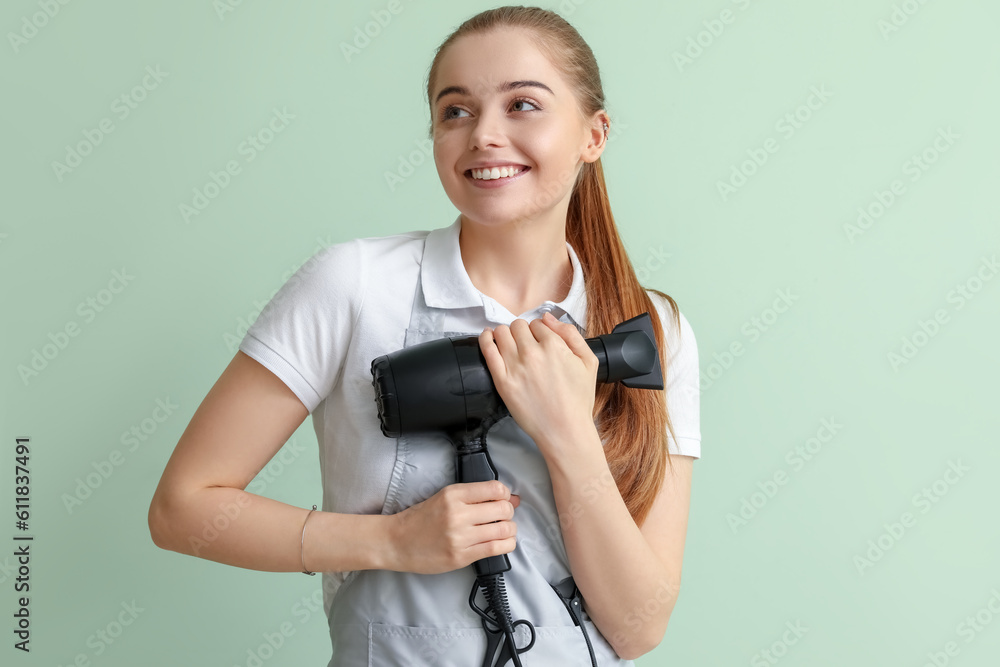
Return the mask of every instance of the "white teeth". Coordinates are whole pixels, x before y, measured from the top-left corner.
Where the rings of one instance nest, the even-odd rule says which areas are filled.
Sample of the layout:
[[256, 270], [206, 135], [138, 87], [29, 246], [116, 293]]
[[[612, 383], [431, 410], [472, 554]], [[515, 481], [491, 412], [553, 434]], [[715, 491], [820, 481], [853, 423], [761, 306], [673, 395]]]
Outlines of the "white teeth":
[[518, 167], [504, 167], [496, 168], [489, 169], [475, 169], [471, 170], [472, 178], [479, 180], [490, 180], [507, 177], [515, 175], [522, 170]]

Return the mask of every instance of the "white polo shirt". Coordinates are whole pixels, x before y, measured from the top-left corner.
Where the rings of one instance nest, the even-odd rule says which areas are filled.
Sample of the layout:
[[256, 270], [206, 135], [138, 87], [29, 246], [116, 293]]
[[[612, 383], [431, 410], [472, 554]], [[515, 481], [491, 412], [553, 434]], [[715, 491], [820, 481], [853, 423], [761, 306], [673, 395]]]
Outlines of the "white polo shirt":
[[[459, 247], [460, 215], [450, 227], [360, 239], [334, 244], [314, 254], [278, 291], [250, 327], [239, 348], [279, 377], [311, 412], [319, 446], [320, 465], [324, 488], [323, 510], [344, 513], [379, 513], [383, 506], [395, 460], [394, 440], [381, 435], [370, 368], [373, 359], [402, 348], [419, 275], [426, 305], [445, 310], [444, 329], [451, 335], [478, 335], [485, 327], [511, 323], [515, 318], [533, 320], [549, 310], [559, 319], [583, 328], [587, 314], [583, 270], [570, 243], [566, 243], [574, 274], [569, 294], [559, 304], [547, 300], [532, 311], [515, 315], [474, 286], [463, 265]], [[664, 361], [669, 416], [678, 439], [669, 439], [669, 453], [700, 457], [698, 352], [693, 331], [682, 313], [678, 332], [664, 309], [669, 307], [660, 296], [650, 293], [666, 333], [669, 359]], [[340, 482], [332, 483], [334, 467]]]

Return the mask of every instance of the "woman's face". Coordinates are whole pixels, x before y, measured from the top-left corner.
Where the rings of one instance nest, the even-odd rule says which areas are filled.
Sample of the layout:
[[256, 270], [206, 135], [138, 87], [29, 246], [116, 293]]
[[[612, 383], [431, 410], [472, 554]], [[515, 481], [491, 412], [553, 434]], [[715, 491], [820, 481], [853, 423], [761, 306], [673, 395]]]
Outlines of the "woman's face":
[[[604, 132], [600, 123], [585, 122], [571, 90], [558, 71], [520, 30], [503, 29], [484, 34], [466, 36], [451, 44], [440, 62], [431, 99], [436, 169], [449, 199], [466, 217], [483, 224], [503, 224], [511, 221], [543, 218], [559, 204], [564, 212], [582, 161], [595, 161], [601, 152], [592, 145]], [[479, 180], [471, 173], [481, 166], [509, 165], [508, 172], [520, 171], [512, 176]]]

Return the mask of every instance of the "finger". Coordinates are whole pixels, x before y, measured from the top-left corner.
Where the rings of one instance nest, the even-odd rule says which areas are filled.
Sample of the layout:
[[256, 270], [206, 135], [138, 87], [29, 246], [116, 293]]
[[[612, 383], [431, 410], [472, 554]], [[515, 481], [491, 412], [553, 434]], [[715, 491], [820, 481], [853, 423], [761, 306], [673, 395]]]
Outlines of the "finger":
[[538, 343], [537, 342], [528, 322], [522, 319], [515, 319], [509, 327], [512, 336], [515, 341], [519, 351], [523, 352], [526, 349]]
[[481, 542], [467, 549], [466, 553], [468, 558], [473, 562], [484, 558], [511, 553], [516, 547], [516, 538], [509, 538], [507, 539]]
[[491, 376], [496, 380], [503, 380], [506, 376], [506, 365], [502, 355], [496, 343], [493, 330], [487, 327], [479, 336], [480, 349], [486, 362]]
[[506, 325], [499, 325], [492, 331], [495, 344], [501, 355], [506, 359], [512, 359], [516, 358], [517, 352], [517, 344], [513, 336], [510, 328]]
[[478, 544], [496, 541], [508, 540], [515, 537], [517, 533], [517, 525], [512, 521], [498, 521], [500, 522], [489, 523], [476, 526], [469, 534], [469, 539], [472, 544]]
[[506, 500], [498, 500], [494, 501], [475, 504], [470, 510], [470, 519], [474, 525], [488, 524], [499, 521], [508, 521], [513, 519], [515, 509], [513, 503]]
[[488, 502], [500, 500], [509, 500], [510, 496], [510, 489], [500, 481], [496, 480], [459, 483], [453, 485], [458, 488], [461, 494], [461, 499], [468, 504], [472, 504]]
[[559, 335], [576, 355], [585, 358], [589, 355], [593, 355], [593, 352], [577, 328], [573, 324], [565, 322], [561, 322], [550, 313], [545, 313], [542, 319], [550, 328], [550, 330]]
[[511, 494], [510, 499], [510, 501], [514, 507], [515, 508], [519, 507], [520, 501], [520, 497], [519, 495]]
[[[560, 342], [561, 337], [557, 330], [553, 329], [547, 318], [544, 316], [531, 321], [529, 326], [536, 340], [542, 345]], [[550, 315], [548, 312], [546, 315]]]

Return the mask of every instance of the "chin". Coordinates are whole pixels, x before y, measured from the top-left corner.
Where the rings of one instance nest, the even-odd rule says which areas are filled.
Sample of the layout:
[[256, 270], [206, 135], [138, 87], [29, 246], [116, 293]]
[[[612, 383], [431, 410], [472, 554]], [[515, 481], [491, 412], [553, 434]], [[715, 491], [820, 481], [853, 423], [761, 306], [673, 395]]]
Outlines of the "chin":
[[507, 207], [457, 207], [464, 217], [477, 223], [490, 226], [501, 226], [537, 216], [542, 211], [514, 210], [508, 210]]

